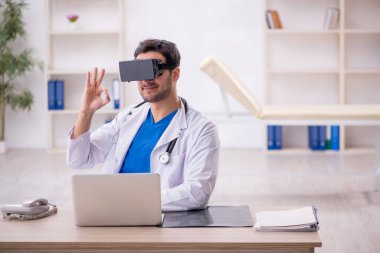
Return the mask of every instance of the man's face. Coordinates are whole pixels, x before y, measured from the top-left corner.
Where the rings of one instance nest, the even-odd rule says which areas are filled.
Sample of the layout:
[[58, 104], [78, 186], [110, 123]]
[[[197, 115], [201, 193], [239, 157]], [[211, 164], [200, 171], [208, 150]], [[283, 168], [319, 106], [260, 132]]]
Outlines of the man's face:
[[[173, 74], [173, 71], [167, 70], [169, 69], [164, 69], [162, 75], [157, 76], [154, 80], [143, 80], [137, 81], [138, 85], [139, 91], [144, 101], [149, 102], [158, 102], [163, 100], [171, 95], [176, 92], [174, 87], [176, 79]], [[161, 53], [150, 51], [151, 52], [141, 53], [135, 58], [140, 60], [144, 59], [158, 59], [162, 61], [162, 63], [166, 63], [166, 59]]]

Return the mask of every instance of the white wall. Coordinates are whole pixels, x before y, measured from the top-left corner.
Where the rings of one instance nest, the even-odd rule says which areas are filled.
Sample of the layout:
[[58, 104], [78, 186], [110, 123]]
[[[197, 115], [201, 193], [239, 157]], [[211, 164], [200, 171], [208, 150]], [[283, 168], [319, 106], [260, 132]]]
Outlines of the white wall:
[[[9, 109], [6, 112], [6, 145], [10, 148], [45, 148], [46, 138], [46, 113], [45, 104], [46, 96], [44, 86], [44, 75], [42, 70], [37, 69], [34, 71], [29, 73], [19, 80], [21, 85], [18, 87], [28, 87], [32, 92], [34, 96], [34, 103], [30, 112], [26, 111], [20, 111], [16, 112]], [[27, 1], [28, 5], [24, 14], [24, 21], [26, 25], [27, 35], [27, 47], [33, 48], [35, 55], [38, 59], [43, 60], [45, 52], [45, 15], [43, 15], [45, 5], [43, 0], [38, 0], [36, 1]]]
[[[182, 75], [178, 85], [179, 94], [187, 99], [191, 105], [208, 115], [217, 112], [224, 113], [224, 107], [218, 86], [199, 70], [199, 65], [204, 58], [210, 55], [216, 55], [224, 61], [259, 100], [263, 101], [262, 68], [262, 55], [263, 1], [239, 0], [184, 0], [180, 1], [170, 0], [126, 0], [124, 5], [125, 11], [125, 28], [126, 58], [132, 58], [133, 52], [139, 41], [148, 38], [160, 38], [170, 40], [177, 44], [182, 55], [181, 70]], [[31, 88], [35, 98], [35, 104], [30, 112], [20, 112], [16, 113], [8, 111], [7, 120], [7, 145], [11, 148], [44, 148], [46, 141], [46, 117], [43, 73], [36, 71], [27, 75], [22, 81]], [[242, 119], [218, 119], [211, 117], [218, 125], [223, 146], [236, 147], [261, 147], [263, 140], [263, 133], [261, 124], [248, 115]], [[25, 20], [28, 32], [28, 46], [33, 47], [39, 59], [44, 59], [45, 43], [44, 33], [45, 23], [43, 12], [44, 8], [44, 0], [33, 1], [29, 0], [29, 6], [25, 14]], [[129, 97], [132, 102], [140, 100], [135, 87], [128, 87]], [[245, 112], [243, 108], [232, 99], [229, 99], [234, 111]]]

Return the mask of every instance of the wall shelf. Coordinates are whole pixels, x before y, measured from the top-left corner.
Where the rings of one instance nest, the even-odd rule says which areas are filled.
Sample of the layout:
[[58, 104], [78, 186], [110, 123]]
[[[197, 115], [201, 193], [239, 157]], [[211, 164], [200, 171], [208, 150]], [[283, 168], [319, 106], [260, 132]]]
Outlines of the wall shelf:
[[305, 29], [301, 30], [295, 29], [275, 29], [273, 30], [266, 30], [266, 33], [269, 35], [339, 35], [340, 31], [338, 30], [309, 30]]
[[336, 69], [301, 69], [303, 68], [297, 69], [287, 69], [283, 68], [285, 69], [268, 69], [267, 72], [269, 74], [310, 74], [338, 74], [340, 70]]
[[349, 34], [380, 34], [380, 29], [348, 29], [344, 31], [344, 33]]
[[345, 72], [347, 74], [380, 74], [380, 69], [346, 69]]
[[[45, 72], [47, 131], [47, 151], [52, 152], [60, 152], [66, 148], [67, 134], [73, 126], [78, 115], [86, 78], [87, 71], [93, 72], [93, 67], [103, 68], [107, 71], [101, 84], [106, 87], [111, 97], [111, 102], [94, 114], [90, 131], [113, 119], [120, 110], [114, 108], [114, 102], [112, 96], [112, 83], [114, 79], [119, 79], [118, 61], [124, 58], [124, 49], [123, 34], [124, 30], [123, 13], [123, 0], [83, 0], [79, 1], [65, 0], [45, 0], [46, 24], [46, 47]], [[64, 80], [64, 100], [65, 106], [63, 110], [48, 110], [48, 88], [47, 84], [49, 80]], [[66, 16], [73, 13], [79, 15], [75, 28], [69, 22]], [[124, 86], [120, 84], [120, 109], [125, 106]]]
[[[266, 22], [264, 29], [265, 46], [264, 63], [264, 79], [266, 94], [266, 104], [303, 104], [314, 105], [337, 104], [380, 104], [380, 38], [380, 21], [377, 16], [380, 8], [380, 0], [365, 0], [361, 1], [351, 0], [308, 1], [296, 0], [267, 0], [263, 14], [269, 9], [278, 11], [284, 29], [268, 29]], [[340, 124], [340, 149], [338, 153], [365, 153], [372, 152], [374, 145], [372, 141], [375, 127], [363, 124], [363, 126], [348, 126]], [[287, 136], [283, 140], [283, 150], [277, 151], [268, 151], [268, 153], [294, 153], [311, 152], [307, 145], [307, 122], [304, 126], [285, 126]], [[338, 28], [333, 30], [323, 30], [326, 12], [330, 8], [337, 8], [340, 12]], [[336, 151], [324, 151], [323, 153], [336, 153]], [[267, 149], [267, 141], [263, 145]]]
[[94, 35], [113, 35], [118, 36], [119, 32], [120, 31], [114, 30], [83, 30], [71, 31], [64, 30], [60, 31], [52, 31], [48, 32], [49, 35], [54, 36], [66, 36], [73, 35], [77, 36]]
[[[64, 110], [49, 110], [48, 114], [53, 115], [78, 115], [79, 111], [79, 109], [66, 109]], [[108, 115], [112, 114], [116, 114], [120, 112], [120, 110], [118, 109], [101, 109], [95, 113], [97, 114], [95, 115], [103, 114]]]
[[[87, 71], [93, 71], [93, 69], [62, 69], [58, 70], [56, 69], [54, 70], [48, 70], [47, 69], [46, 74], [51, 75], [86, 75]], [[115, 69], [105, 69], [107, 75], [108, 74], [113, 74], [117, 75], [119, 74], [119, 70]]]

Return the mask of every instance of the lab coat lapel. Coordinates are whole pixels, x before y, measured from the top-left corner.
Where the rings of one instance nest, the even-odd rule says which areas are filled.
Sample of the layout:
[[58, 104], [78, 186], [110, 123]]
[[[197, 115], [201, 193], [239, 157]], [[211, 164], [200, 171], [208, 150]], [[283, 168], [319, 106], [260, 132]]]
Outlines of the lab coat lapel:
[[120, 134], [118, 142], [118, 146], [116, 150], [116, 157], [118, 161], [118, 167], [119, 169], [129, 148], [134, 138], [147, 116], [148, 112], [150, 108], [148, 104], [145, 104], [140, 107], [142, 108], [137, 108], [131, 111], [132, 113], [127, 119], [120, 127]]
[[181, 100], [181, 107], [172, 120], [167, 128], [164, 132], [159, 140], [156, 145], [154, 149], [167, 144], [171, 141], [180, 136], [182, 131], [183, 130], [187, 128], [187, 123], [185, 110], [184, 105]]

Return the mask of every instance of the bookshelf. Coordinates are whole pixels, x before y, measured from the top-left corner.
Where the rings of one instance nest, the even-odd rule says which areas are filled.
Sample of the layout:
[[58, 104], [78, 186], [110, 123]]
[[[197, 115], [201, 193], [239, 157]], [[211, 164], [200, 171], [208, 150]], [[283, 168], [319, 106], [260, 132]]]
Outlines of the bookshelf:
[[[286, 105], [347, 104], [380, 104], [380, 20], [378, 16], [380, 9], [380, 0], [307, 0], [266, 0], [264, 14], [268, 10], [276, 10], [280, 17], [283, 29], [269, 29], [265, 21], [264, 26], [264, 52], [264, 76], [266, 104]], [[375, 126], [365, 125], [348, 125], [340, 124], [340, 131], [339, 135], [340, 147], [339, 152], [370, 152], [374, 147]], [[283, 125], [283, 149], [273, 153], [309, 151], [307, 126], [305, 121], [305, 125], [289, 126]], [[337, 29], [324, 29], [324, 22], [326, 13], [329, 8], [338, 8], [340, 13]]]
[[[124, 56], [122, 0], [45, 0], [46, 24], [46, 43], [45, 76], [46, 97], [48, 94], [47, 80], [64, 80], [64, 100], [65, 106], [63, 110], [48, 110], [48, 99], [46, 98], [47, 138], [47, 148], [49, 152], [65, 151], [66, 145], [66, 140], [68, 132], [73, 125], [78, 114], [87, 71], [93, 71], [93, 67], [105, 68], [106, 74], [103, 80], [103, 85], [106, 86], [111, 96], [111, 102], [95, 114], [91, 131], [113, 118], [120, 110], [114, 108], [112, 97], [112, 79], [119, 79], [118, 60]], [[73, 27], [67, 19], [67, 14], [78, 14], [79, 18]], [[120, 108], [125, 107], [124, 94], [122, 86], [120, 86]]]

